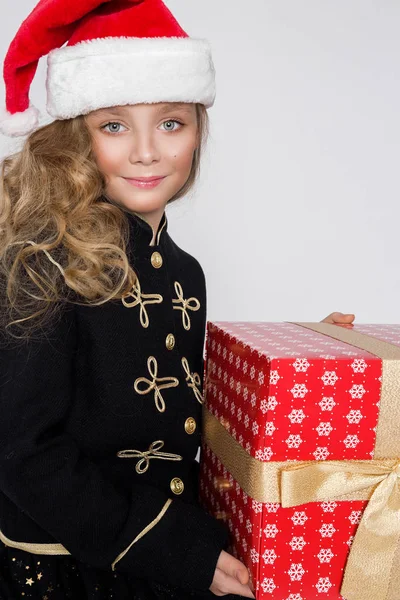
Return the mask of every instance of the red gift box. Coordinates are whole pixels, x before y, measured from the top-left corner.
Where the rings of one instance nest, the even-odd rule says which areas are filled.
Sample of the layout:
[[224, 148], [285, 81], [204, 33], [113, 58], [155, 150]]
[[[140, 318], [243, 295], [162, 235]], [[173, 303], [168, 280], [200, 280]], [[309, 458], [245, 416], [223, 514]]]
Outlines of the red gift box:
[[[203, 434], [200, 467], [200, 501], [211, 514], [226, 521], [231, 533], [231, 552], [248, 566], [255, 587], [257, 600], [339, 600], [400, 600], [400, 588], [397, 573], [400, 569], [400, 484], [400, 325], [358, 325], [351, 329], [325, 324], [244, 322], [207, 322], [204, 383]], [[384, 520], [374, 524], [374, 513]], [[378, 505], [384, 495], [385, 506]]]

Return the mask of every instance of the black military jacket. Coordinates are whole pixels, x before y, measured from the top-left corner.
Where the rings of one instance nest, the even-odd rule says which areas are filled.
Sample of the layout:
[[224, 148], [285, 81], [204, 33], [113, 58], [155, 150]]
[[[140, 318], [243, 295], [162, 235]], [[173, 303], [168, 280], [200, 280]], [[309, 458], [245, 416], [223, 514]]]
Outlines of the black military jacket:
[[152, 247], [153, 230], [147, 222], [132, 213], [127, 213], [130, 225], [130, 241], [127, 255], [138, 276], [138, 282], [126, 298], [96, 307], [69, 305], [46, 338], [24, 345], [0, 344], [0, 539], [7, 545], [40, 554], [70, 554], [77, 559], [101, 569], [110, 569], [193, 589], [209, 590], [219, 554], [228, 545], [229, 533], [225, 526], [204, 512], [198, 503], [198, 464], [195, 459], [200, 442], [204, 361], [203, 354], [206, 319], [206, 290], [204, 274], [198, 261], [176, 245], [167, 232], [168, 223], [165, 211]]

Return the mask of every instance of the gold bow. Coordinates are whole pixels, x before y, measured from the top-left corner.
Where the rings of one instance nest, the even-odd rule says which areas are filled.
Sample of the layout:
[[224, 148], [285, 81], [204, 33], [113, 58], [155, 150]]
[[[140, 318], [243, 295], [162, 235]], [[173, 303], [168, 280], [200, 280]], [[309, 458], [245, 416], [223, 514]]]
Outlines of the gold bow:
[[[373, 460], [369, 461], [332, 461], [286, 466], [281, 472], [281, 503], [283, 508], [311, 502], [318, 502], [326, 500], [340, 500], [343, 495], [362, 490], [374, 489], [363, 515], [352, 544], [340, 593], [347, 600], [398, 600], [400, 596], [400, 571], [392, 569], [400, 539], [400, 491], [399, 487], [400, 461], [388, 460]], [[396, 587], [395, 596], [388, 594], [390, 588]]]
[[201, 387], [201, 380], [199, 374], [196, 372], [192, 374], [186, 357], [183, 357], [181, 360], [182, 365], [187, 375], [186, 380], [187, 384], [193, 391], [199, 403], [203, 404], [204, 400], [201, 392], [197, 386]]
[[[147, 328], [149, 324], [149, 320], [147, 311], [145, 305], [148, 304], [158, 304], [163, 301], [163, 297], [159, 294], [145, 294], [141, 292], [141, 285], [138, 278], [131, 290], [121, 299], [124, 306], [128, 308], [132, 308], [139, 304], [140, 306], [140, 319], [141, 325], [145, 328]], [[131, 297], [135, 300], [129, 302], [124, 298], [128, 298]]]
[[183, 325], [186, 330], [190, 330], [190, 318], [187, 312], [187, 308], [188, 309], [195, 311], [199, 310], [200, 306], [199, 300], [193, 297], [186, 299], [183, 298], [183, 290], [181, 284], [175, 280], [174, 287], [178, 298], [171, 301], [174, 303], [182, 303], [184, 306], [174, 306], [173, 309], [178, 310], [183, 310], [182, 315]]
[[[153, 379], [152, 381], [144, 377], [140, 377], [135, 380], [134, 388], [137, 393], [142, 395], [148, 393], [154, 388], [154, 397], [156, 406], [160, 413], [165, 411], [165, 402], [159, 390], [179, 386], [179, 380], [174, 377], [167, 377], [159, 378], [157, 377], [158, 367], [157, 361], [155, 357], [149, 355], [147, 362], [148, 370]], [[143, 382], [148, 384], [147, 388], [143, 390], [139, 390], [138, 384]], [[163, 382], [163, 381], [167, 383], [158, 384], [155, 382]]]
[[135, 467], [138, 474], [142, 474], [148, 470], [150, 462], [150, 459], [156, 458], [166, 460], [178, 461], [184, 459], [181, 455], [163, 452], [158, 451], [164, 446], [164, 441], [160, 440], [152, 442], [147, 451], [141, 451], [134, 449], [128, 449], [117, 452], [117, 456], [121, 458], [128, 458], [141, 457], [141, 460], [138, 461]]

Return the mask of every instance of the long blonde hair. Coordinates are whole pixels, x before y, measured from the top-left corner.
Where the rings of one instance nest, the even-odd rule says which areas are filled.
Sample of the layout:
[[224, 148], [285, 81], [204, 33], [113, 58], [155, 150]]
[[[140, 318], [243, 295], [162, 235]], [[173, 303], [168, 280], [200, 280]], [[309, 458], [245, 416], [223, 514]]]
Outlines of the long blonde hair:
[[[0, 166], [0, 326], [16, 339], [28, 339], [59, 313], [62, 304], [71, 303], [97, 306], [114, 299], [119, 300], [130, 290], [136, 281], [136, 273], [128, 261], [126, 251], [129, 238], [129, 226], [126, 213], [116, 205], [104, 201], [105, 181], [95, 162], [91, 137], [83, 116], [67, 120], [57, 120], [30, 133], [21, 151], [4, 159]], [[201, 154], [209, 132], [208, 114], [203, 104], [196, 104], [196, 110], [199, 136], [199, 145], [194, 154], [191, 172], [184, 186], [169, 200], [168, 205], [184, 196], [194, 185], [199, 175]]]

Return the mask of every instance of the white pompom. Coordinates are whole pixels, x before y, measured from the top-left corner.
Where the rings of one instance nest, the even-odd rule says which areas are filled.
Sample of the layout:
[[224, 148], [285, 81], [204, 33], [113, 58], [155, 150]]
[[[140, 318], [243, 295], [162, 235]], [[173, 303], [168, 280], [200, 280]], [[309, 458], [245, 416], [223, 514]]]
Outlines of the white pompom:
[[13, 114], [4, 109], [0, 109], [0, 132], [10, 137], [14, 137], [23, 136], [28, 134], [35, 130], [39, 122], [40, 113], [37, 108], [31, 105], [28, 109], [22, 112], [18, 112]]

